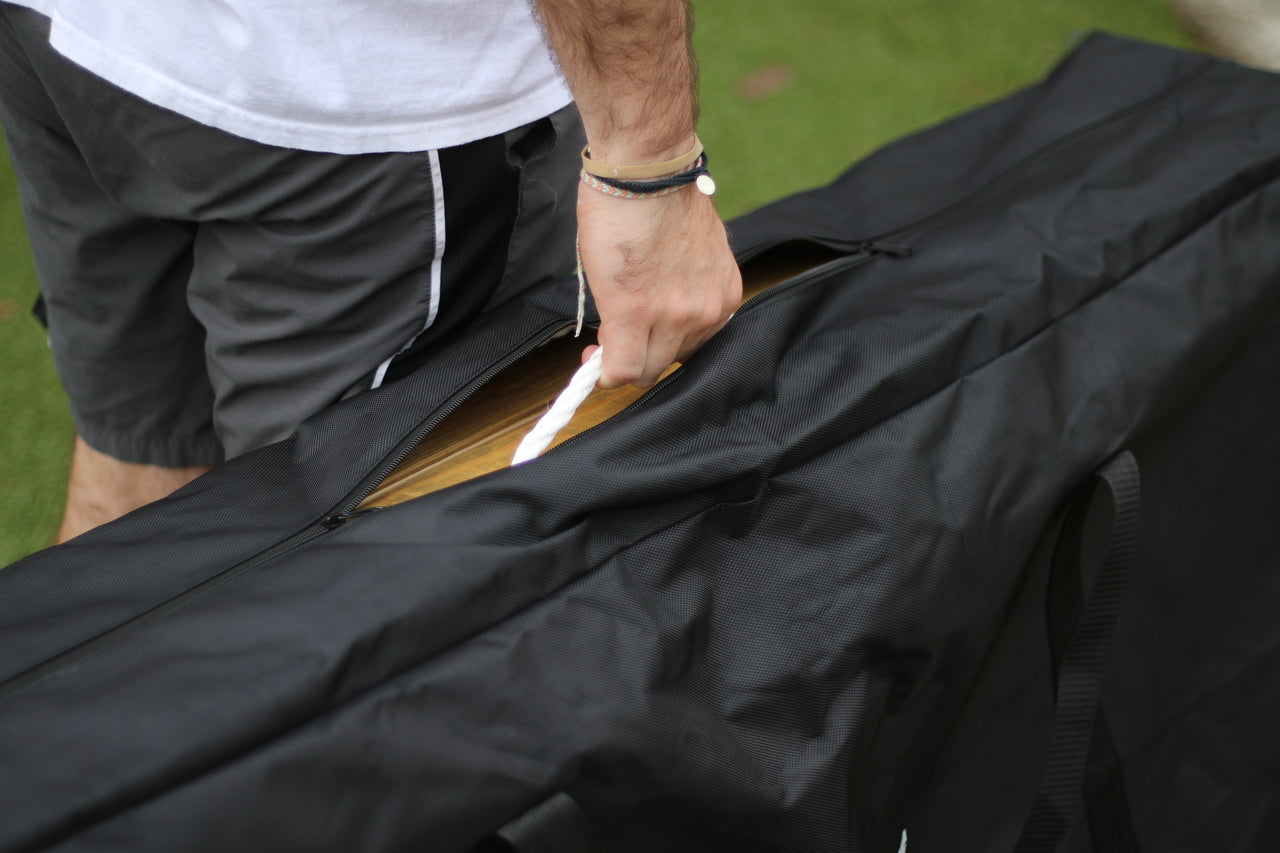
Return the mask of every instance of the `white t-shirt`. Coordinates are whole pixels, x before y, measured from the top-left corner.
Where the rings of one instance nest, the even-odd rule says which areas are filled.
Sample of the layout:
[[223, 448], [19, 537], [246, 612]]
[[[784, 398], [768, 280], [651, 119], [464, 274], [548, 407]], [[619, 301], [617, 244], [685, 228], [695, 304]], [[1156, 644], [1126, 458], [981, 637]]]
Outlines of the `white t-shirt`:
[[570, 95], [545, 45], [529, 0], [12, 0], [49, 16], [52, 22], [50, 44], [63, 55], [97, 75], [153, 103], [222, 130], [268, 144], [333, 153], [408, 151], [447, 147], [498, 134], [550, 114], [569, 102]]

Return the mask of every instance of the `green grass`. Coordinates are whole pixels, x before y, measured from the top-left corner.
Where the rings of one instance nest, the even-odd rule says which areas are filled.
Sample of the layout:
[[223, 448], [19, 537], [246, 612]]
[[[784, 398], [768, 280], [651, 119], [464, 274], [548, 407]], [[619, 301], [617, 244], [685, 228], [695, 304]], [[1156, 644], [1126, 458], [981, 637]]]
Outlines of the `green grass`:
[[[858, 158], [894, 138], [1036, 81], [1084, 34], [1095, 29], [1185, 46], [1190, 44], [1163, 4], [1154, 0], [891, 0], [793, 0], [783, 3], [760, 0], [695, 0], [697, 45], [702, 71], [702, 119], [699, 131], [711, 154], [722, 212], [729, 217], [788, 193], [826, 182]], [[65, 399], [56, 382], [40, 328], [28, 313], [37, 288], [18, 212], [13, 178], [6, 165], [0, 167], [0, 458], [0, 566], [48, 543], [58, 523], [72, 435]]]
[[[722, 213], [732, 217], [786, 193], [827, 182], [847, 166], [892, 139], [1037, 81], [1084, 35], [1096, 29], [1187, 47], [1191, 44], [1159, 0], [964, 0], [799, 0], [785, 4], [755, 0], [695, 0], [695, 40], [702, 71], [702, 118], [699, 132], [712, 158]], [[786, 70], [791, 82], [771, 96], [752, 98], [743, 94], [744, 81], [767, 68]]]
[[7, 156], [0, 161], [0, 268], [0, 422], [0, 566], [48, 544], [59, 522], [73, 434], [65, 397], [56, 379], [43, 330], [29, 312], [36, 295], [36, 281], [19, 210], [14, 176], [8, 168]]

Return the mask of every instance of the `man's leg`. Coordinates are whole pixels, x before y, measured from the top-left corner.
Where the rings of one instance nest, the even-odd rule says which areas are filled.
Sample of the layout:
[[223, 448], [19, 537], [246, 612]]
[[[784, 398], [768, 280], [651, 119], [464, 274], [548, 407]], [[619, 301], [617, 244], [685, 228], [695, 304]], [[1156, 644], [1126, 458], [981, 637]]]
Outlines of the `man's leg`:
[[[572, 272], [573, 211], [581, 130], [570, 110], [497, 137], [437, 152], [343, 156], [279, 149], [233, 137], [147, 104], [64, 61], [43, 39], [48, 23], [31, 12], [0, 4], [0, 57], [13, 67], [0, 77], [0, 115], [16, 164], [47, 313], [50, 342], [80, 436], [64, 536], [169, 491], [209, 464], [288, 436], [301, 420], [339, 399], [413, 369], [415, 357], [446, 336], [460, 333], [485, 308]], [[159, 484], [109, 501], [101, 492], [154, 480]]]
[[59, 544], [95, 527], [113, 520], [146, 504], [164, 497], [209, 470], [211, 466], [199, 466], [172, 468], [121, 461], [95, 450], [77, 436], [72, 460], [66, 509], [57, 538]]
[[71, 132], [64, 119], [69, 114], [94, 127], [104, 124], [105, 104], [72, 102], [72, 109], [59, 110], [49, 89], [82, 72], [57, 58], [46, 43], [48, 20], [25, 8], [0, 3], [0, 120], [14, 165], [36, 267], [51, 350], [68, 395], [77, 434], [66, 512], [57, 540], [62, 541], [168, 493], [223, 457], [209, 418], [213, 397], [203, 361], [204, 332], [185, 305], [195, 227], [179, 222], [164, 222], [137, 215], [104, 193], [102, 176], [94, 174], [79, 148], [84, 135]]

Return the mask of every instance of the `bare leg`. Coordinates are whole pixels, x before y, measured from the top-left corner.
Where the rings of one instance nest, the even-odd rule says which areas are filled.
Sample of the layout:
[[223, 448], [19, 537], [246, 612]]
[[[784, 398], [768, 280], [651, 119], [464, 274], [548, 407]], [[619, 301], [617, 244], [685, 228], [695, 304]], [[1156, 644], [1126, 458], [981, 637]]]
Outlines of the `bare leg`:
[[167, 495], [209, 470], [208, 466], [170, 468], [121, 461], [93, 449], [77, 436], [73, 454], [65, 513], [57, 538], [60, 543], [95, 527], [115, 519], [137, 508]]

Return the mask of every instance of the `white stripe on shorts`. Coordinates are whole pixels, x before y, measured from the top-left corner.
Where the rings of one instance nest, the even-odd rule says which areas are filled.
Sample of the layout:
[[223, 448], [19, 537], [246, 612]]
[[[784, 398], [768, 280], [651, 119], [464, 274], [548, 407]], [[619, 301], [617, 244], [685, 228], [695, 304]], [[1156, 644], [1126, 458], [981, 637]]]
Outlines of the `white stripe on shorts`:
[[371, 389], [380, 387], [393, 360], [411, 347], [418, 337], [432, 325], [437, 315], [440, 301], [442, 262], [446, 239], [444, 193], [441, 168], [438, 150], [427, 151], [430, 165], [434, 207], [433, 217], [435, 226], [433, 257], [430, 270], [430, 298], [427, 318], [421, 329], [416, 333], [394, 354], [379, 365], [372, 380]]

